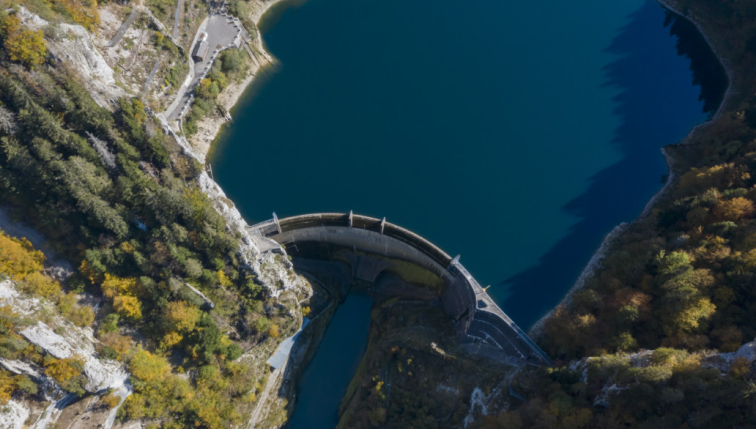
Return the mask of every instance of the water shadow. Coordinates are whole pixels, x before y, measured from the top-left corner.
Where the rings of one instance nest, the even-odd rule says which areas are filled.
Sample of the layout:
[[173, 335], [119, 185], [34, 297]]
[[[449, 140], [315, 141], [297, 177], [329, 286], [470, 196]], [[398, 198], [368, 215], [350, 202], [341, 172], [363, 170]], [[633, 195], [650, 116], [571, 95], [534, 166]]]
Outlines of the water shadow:
[[[573, 284], [604, 236], [617, 224], [633, 220], [641, 211], [646, 203], [662, 185], [667, 168], [659, 151], [661, 147], [678, 141], [685, 136], [692, 126], [703, 121], [718, 107], [727, 85], [724, 71], [706, 42], [691, 23], [666, 11], [656, 1], [650, 0], [629, 18], [629, 22], [613, 40], [606, 52], [616, 57], [605, 68], [605, 85], [617, 90], [614, 113], [621, 120], [612, 143], [622, 153], [622, 160], [593, 176], [587, 191], [562, 208], [579, 220], [560, 241], [532, 267], [500, 283], [499, 294], [509, 296], [494, 296], [508, 314], [523, 327], [530, 326], [557, 304]], [[670, 55], [673, 51], [669, 37], [677, 38], [676, 48], [680, 56]], [[689, 71], [685, 64], [686, 60], [692, 65]]]

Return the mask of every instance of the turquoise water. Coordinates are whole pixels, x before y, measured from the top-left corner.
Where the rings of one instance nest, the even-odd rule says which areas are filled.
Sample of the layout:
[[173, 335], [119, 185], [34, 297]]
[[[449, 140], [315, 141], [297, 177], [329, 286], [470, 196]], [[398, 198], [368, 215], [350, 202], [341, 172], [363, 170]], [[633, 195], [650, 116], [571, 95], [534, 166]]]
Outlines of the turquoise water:
[[[620, 2], [539, 0], [530, 2], [426, 0], [312, 0], [284, 11], [264, 37], [269, 51], [279, 60], [279, 66], [252, 88], [232, 113], [235, 122], [222, 136], [211, 159], [215, 177], [250, 223], [270, 218], [273, 210], [281, 217], [313, 212], [349, 212], [381, 217], [419, 233], [452, 255], [461, 254], [463, 263], [522, 328], [527, 328], [562, 298], [607, 232], [620, 222], [633, 220], [661, 185], [667, 169], [658, 149], [682, 139], [692, 127], [706, 119], [699, 87], [692, 85], [691, 60], [679, 55], [663, 9], [655, 1], [629, 0]], [[309, 404], [330, 394], [336, 405], [352, 373], [343, 368], [343, 387], [316, 388], [305, 378], [295, 418], [303, 423], [313, 411]], [[353, 341], [328, 336], [317, 355], [353, 351]], [[693, 57], [712, 55], [691, 35]], [[335, 422], [314, 425], [292, 423], [291, 428], [328, 428]], [[684, 22], [675, 24], [675, 33], [683, 33]], [[335, 420], [335, 408], [323, 412]], [[717, 106], [710, 96], [707, 106]]]

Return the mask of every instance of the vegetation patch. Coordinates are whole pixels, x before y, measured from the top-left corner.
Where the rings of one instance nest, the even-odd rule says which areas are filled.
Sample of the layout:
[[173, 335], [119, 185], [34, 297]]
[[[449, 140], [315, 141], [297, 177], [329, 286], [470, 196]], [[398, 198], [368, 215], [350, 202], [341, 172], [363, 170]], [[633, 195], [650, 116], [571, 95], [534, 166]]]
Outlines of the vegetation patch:
[[[403, 305], [400, 301], [386, 303], [372, 310], [370, 334], [367, 352], [341, 403], [339, 428], [405, 427], [422, 428], [456, 428], [464, 426], [464, 421], [470, 410], [471, 393], [477, 388], [491, 397], [490, 409], [507, 408], [506, 395], [495, 394], [503, 388], [508, 392], [508, 385], [504, 382], [512, 371], [510, 367], [467, 354], [457, 341], [454, 330], [443, 309], [426, 306]], [[430, 345], [435, 342], [445, 355], [436, 352]]]

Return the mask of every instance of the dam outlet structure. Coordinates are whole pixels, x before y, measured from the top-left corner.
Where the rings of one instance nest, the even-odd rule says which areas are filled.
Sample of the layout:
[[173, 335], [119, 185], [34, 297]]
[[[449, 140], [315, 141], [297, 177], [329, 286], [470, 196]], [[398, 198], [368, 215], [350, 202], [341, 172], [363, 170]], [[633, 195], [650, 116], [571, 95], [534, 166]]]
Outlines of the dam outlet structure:
[[[265, 251], [290, 255], [296, 269], [341, 285], [343, 297], [355, 282], [372, 285], [375, 295], [402, 295], [419, 300], [439, 300], [447, 316], [452, 320], [457, 336], [468, 352], [508, 364], [551, 365], [551, 359], [498, 306], [460, 262], [459, 256], [453, 258], [429, 241], [406, 229], [381, 219], [350, 213], [325, 213], [307, 214], [279, 219], [274, 212], [272, 219], [248, 227], [249, 231]], [[432, 273], [440, 287], [436, 290], [415, 286], [393, 274], [391, 268], [393, 260], [419, 267], [423, 273]]]

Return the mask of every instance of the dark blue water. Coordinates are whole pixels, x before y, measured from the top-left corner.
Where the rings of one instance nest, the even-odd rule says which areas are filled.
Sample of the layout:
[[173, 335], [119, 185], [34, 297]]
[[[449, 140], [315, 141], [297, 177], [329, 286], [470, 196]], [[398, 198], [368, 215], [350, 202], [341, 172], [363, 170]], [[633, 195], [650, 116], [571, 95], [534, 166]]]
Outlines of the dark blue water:
[[333, 428], [338, 422], [337, 412], [341, 400], [353, 375], [357, 369], [366, 349], [372, 301], [367, 295], [353, 293], [349, 295], [343, 304], [339, 306], [325, 333], [324, 337], [316, 354], [304, 372], [299, 385], [301, 389], [295, 411], [291, 419], [288, 427], [292, 429], [300, 428], [305, 429]]
[[[250, 223], [268, 219], [275, 210], [280, 217], [312, 212], [349, 212], [381, 217], [421, 234], [452, 255], [461, 254], [463, 263], [505, 309], [525, 329], [561, 300], [606, 233], [620, 222], [633, 220], [660, 186], [667, 169], [658, 149], [682, 139], [693, 126], [707, 118], [686, 57], [678, 55], [676, 38], [665, 24], [665, 11], [654, 1], [633, 0], [610, 2], [597, 0], [508, 2], [499, 0], [310, 0], [299, 7], [287, 9], [264, 37], [269, 51], [280, 60], [279, 67], [254, 87], [232, 113], [236, 121], [222, 136], [211, 159], [216, 178]], [[349, 376], [341, 387], [306, 396], [309, 381], [303, 380], [298, 410], [328, 394], [341, 397]], [[352, 342], [328, 337], [317, 355], [351, 349]], [[291, 425], [295, 428], [332, 428], [333, 422], [322, 425]]]
[[264, 37], [270, 51], [280, 60], [280, 68], [236, 107], [234, 124], [221, 138], [212, 159], [214, 175], [250, 222], [266, 220], [274, 210], [281, 216], [328, 211], [349, 211], [382, 217], [420, 233], [453, 255], [461, 253], [463, 263], [490, 291], [521, 326], [527, 327], [560, 300], [605, 234], [619, 222], [632, 220], [661, 185], [666, 168], [658, 148], [678, 140], [704, 118], [698, 87], [691, 85], [690, 60], [677, 55], [676, 41], [664, 25], [665, 13], [656, 2], [637, 0], [618, 2], [545, 0], [530, 2], [423, 0], [311, 0], [287, 11]]

